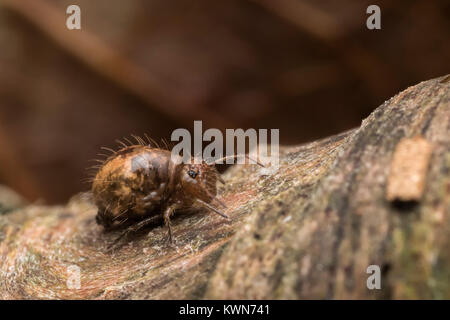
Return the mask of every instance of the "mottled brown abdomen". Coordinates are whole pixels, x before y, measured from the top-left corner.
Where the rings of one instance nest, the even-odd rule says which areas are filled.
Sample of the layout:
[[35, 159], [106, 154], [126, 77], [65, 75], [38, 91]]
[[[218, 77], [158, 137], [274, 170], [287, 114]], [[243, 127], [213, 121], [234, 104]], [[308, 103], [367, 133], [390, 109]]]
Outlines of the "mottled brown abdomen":
[[92, 191], [95, 202], [99, 209], [97, 216], [97, 222], [107, 228], [115, 224], [119, 224], [125, 221], [125, 217], [129, 219], [140, 219], [146, 216], [154, 214], [160, 214], [159, 209], [163, 201], [168, 197], [169, 193], [168, 187], [169, 181], [170, 151], [143, 146], [130, 146], [119, 151], [108, 159], [102, 166], [96, 175], [93, 182]]

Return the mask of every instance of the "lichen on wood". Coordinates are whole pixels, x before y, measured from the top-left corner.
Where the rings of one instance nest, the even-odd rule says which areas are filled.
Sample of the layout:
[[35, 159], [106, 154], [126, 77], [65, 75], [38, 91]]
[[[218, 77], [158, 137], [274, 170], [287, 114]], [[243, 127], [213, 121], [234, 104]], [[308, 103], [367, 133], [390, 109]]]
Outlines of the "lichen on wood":
[[[95, 222], [96, 209], [88, 192], [77, 195], [65, 206], [28, 205], [0, 217], [0, 297], [4, 299], [50, 298], [54, 299], [256, 299], [353, 298], [357, 299], [450, 298], [450, 128], [450, 83], [442, 77], [424, 82], [409, 88], [382, 104], [356, 129], [325, 139], [299, 146], [280, 148], [280, 166], [276, 171], [252, 165], [236, 165], [222, 175], [227, 184], [219, 190], [231, 221], [207, 212], [195, 212], [174, 217], [173, 227], [176, 244], [173, 248], [166, 241], [167, 229], [159, 224], [142, 230], [113, 252], [107, 250], [120, 231], [105, 233]], [[386, 200], [386, 187], [395, 148], [401, 139], [422, 135], [433, 147], [426, 174], [422, 199], [416, 202], [400, 204]], [[381, 290], [369, 290], [366, 285], [368, 265], [381, 266]], [[67, 287], [68, 268], [75, 265], [80, 268], [81, 284], [79, 289]]]

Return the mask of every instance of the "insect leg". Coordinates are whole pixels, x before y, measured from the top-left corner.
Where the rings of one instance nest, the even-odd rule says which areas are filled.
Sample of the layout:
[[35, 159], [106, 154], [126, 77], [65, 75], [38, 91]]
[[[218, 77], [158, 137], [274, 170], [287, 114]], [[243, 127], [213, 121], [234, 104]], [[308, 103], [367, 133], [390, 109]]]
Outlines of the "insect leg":
[[218, 181], [223, 184], [226, 184], [224, 180], [220, 175], [219, 173], [217, 176]]
[[126, 230], [109, 246], [108, 247], [108, 251], [114, 248], [119, 241], [125, 237], [131, 234], [136, 232], [145, 226], [157, 221], [162, 217], [159, 215], [155, 216], [152, 216], [141, 221], [131, 226]]
[[170, 217], [173, 213], [175, 211], [176, 207], [175, 205], [171, 205], [166, 208], [163, 215], [165, 224], [168, 228], [168, 238], [170, 243], [173, 244], [172, 228], [171, 225]]

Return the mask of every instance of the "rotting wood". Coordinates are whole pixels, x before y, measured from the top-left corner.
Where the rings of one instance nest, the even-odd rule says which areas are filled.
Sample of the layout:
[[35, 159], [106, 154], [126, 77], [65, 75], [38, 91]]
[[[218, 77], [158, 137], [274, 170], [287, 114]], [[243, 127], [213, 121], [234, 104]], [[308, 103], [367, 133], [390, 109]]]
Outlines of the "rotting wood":
[[[0, 217], [0, 297], [5, 299], [18, 298], [122, 299], [193, 299], [212, 298], [255, 299], [354, 298], [358, 299], [405, 298], [450, 298], [450, 138], [450, 83], [443, 77], [423, 82], [409, 88], [382, 104], [355, 130], [301, 146], [280, 148], [280, 168], [274, 172], [250, 165], [235, 166], [222, 175], [227, 184], [220, 190], [232, 221], [224, 221], [215, 214], [199, 213], [175, 217], [173, 223], [177, 245], [172, 249], [165, 243], [166, 228], [153, 226], [136, 235], [128, 244], [111, 253], [105, 250], [118, 234], [114, 232], [104, 234], [94, 220], [96, 210], [88, 193], [75, 196], [68, 205], [51, 207], [31, 205]], [[390, 166], [396, 145], [404, 138], [411, 138], [421, 134], [433, 146], [422, 197], [414, 206], [399, 208], [386, 200], [386, 189]], [[374, 264], [380, 266], [382, 273], [381, 290], [367, 290], [367, 267]], [[66, 285], [68, 268], [73, 265], [79, 266], [81, 273], [81, 289], [69, 289]]]

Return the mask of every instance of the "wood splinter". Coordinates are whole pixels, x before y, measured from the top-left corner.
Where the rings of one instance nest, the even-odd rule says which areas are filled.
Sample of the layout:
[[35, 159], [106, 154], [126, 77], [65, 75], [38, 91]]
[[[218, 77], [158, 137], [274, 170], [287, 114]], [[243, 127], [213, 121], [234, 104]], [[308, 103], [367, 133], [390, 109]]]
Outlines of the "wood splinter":
[[397, 145], [394, 153], [387, 184], [386, 197], [388, 201], [415, 202], [420, 201], [424, 190], [427, 172], [432, 151], [432, 145], [425, 139], [421, 136], [416, 136], [412, 138], [403, 138]]

